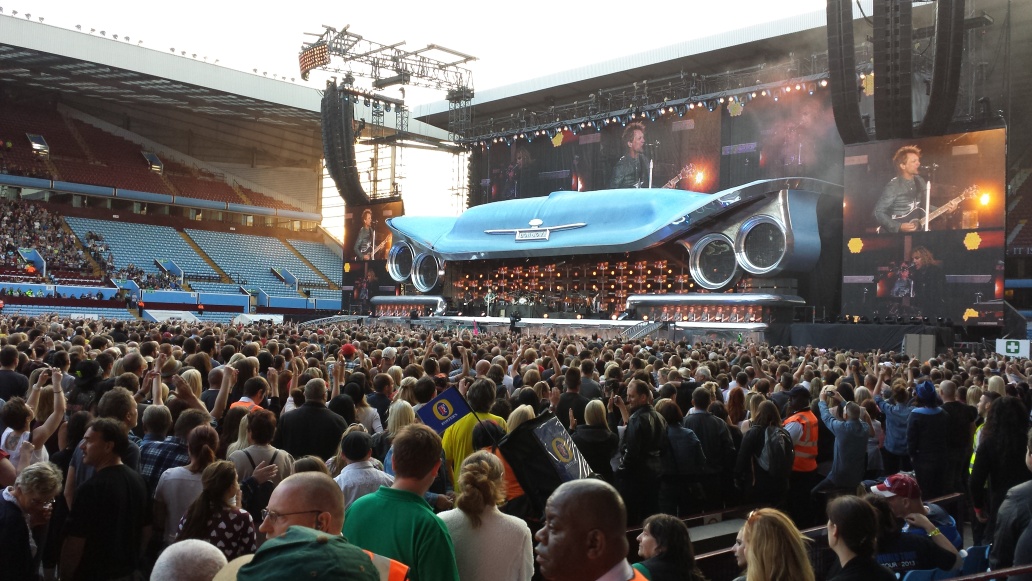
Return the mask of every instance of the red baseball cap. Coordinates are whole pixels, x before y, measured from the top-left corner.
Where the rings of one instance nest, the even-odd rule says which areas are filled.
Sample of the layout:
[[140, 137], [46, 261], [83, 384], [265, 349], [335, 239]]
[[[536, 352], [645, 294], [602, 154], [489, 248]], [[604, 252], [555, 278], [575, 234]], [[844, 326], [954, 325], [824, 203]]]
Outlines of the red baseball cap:
[[871, 487], [870, 492], [886, 497], [900, 496], [904, 498], [913, 499], [921, 499], [921, 490], [916, 480], [911, 475], [902, 473], [889, 476], [883, 483]]

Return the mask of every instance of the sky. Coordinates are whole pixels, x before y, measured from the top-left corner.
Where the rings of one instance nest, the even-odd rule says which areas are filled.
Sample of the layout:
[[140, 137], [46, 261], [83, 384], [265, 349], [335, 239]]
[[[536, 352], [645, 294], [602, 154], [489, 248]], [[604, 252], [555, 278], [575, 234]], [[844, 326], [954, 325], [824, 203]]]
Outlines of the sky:
[[[4, 16], [31, 14], [31, 20], [72, 30], [79, 24], [84, 35], [93, 30], [134, 46], [142, 40], [141, 50], [187, 52], [184, 56], [247, 72], [253, 70], [317, 89], [322, 88], [326, 77], [315, 72], [307, 82], [300, 80], [297, 57], [302, 44], [315, 38], [304, 33], [322, 33], [322, 24], [349, 31], [385, 45], [404, 41], [410, 51], [432, 43], [478, 58], [469, 64], [475, 91], [493, 88], [778, 19], [825, 9], [826, 0], [737, 0], [733, 2], [697, 0], [672, 5], [606, 0], [525, 0], [519, 3], [472, 2], [465, 0], [434, 2], [408, 0], [378, 1], [241, 2], [234, 0], [179, 0], [172, 2], [49, 0], [0, 0]], [[401, 154], [402, 189], [407, 213], [425, 215], [455, 215], [463, 211], [464, 197], [455, 195], [455, 188], [466, 183], [460, 167], [450, 154], [433, 154], [412, 150]], [[339, 238], [344, 233], [334, 189], [324, 186], [325, 227]], [[408, 87], [405, 99], [409, 107], [443, 99], [441, 91]], [[400, 98], [396, 86], [382, 92]], [[370, 81], [359, 78], [358, 86]]]

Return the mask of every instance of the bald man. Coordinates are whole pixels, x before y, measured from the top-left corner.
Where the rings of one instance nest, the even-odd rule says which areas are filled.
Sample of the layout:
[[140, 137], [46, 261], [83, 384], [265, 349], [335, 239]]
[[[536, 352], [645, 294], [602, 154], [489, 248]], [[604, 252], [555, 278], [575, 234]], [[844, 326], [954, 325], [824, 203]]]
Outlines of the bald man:
[[[265, 516], [259, 529], [270, 540], [285, 535], [292, 526], [305, 527], [335, 535], [343, 528], [345, 511], [343, 494], [334, 480], [327, 475], [319, 472], [305, 472], [292, 475], [282, 481], [274, 490], [270, 498]], [[363, 551], [370, 560], [381, 581], [401, 580], [407, 577], [408, 567], [397, 561], [367, 551]], [[364, 571], [355, 571], [364, 575]]]
[[628, 564], [626, 558], [629, 546], [626, 536], [627, 516], [623, 501], [615, 488], [602, 480], [584, 479], [565, 483], [557, 488], [549, 498], [546, 505], [544, 527], [535, 534], [537, 559], [543, 577], [550, 581], [592, 581], [603, 579], [617, 581], [639, 581], [647, 579]]
[[273, 491], [267, 507], [267, 512], [259, 530], [271, 539], [283, 535], [290, 526], [302, 526], [321, 531], [340, 531], [344, 522], [344, 500], [340, 489], [333, 479], [324, 474], [316, 472], [305, 472], [286, 477]]

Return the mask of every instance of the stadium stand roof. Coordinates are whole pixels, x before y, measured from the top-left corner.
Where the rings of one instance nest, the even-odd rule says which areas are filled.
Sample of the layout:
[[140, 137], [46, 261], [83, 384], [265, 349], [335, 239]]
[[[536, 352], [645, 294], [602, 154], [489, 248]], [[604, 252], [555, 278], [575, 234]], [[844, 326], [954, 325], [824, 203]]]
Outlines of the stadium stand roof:
[[[43, 90], [57, 90], [84, 97], [126, 104], [171, 108], [190, 113], [206, 115], [218, 119], [251, 121], [318, 134], [321, 92], [314, 88], [244, 72], [202, 61], [103, 37], [11, 17], [1, 17], [0, 22], [0, 80]], [[445, 132], [412, 119], [408, 131], [433, 138], [447, 139]], [[364, 105], [358, 104], [355, 117], [372, 118], [371, 111], [363, 112]], [[393, 130], [394, 118], [388, 115], [384, 124]]]

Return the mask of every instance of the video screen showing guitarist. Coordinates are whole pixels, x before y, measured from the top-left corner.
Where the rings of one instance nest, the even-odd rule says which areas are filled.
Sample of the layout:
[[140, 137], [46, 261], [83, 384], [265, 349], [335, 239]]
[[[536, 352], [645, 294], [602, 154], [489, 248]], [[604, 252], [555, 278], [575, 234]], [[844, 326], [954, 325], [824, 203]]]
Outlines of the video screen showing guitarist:
[[[645, 126], [639, 122], [631, 122], [624, 130], [621, 138], [626, 146], [626, 154], [620, 158], [613, 168], [613, 172], [609, 185], [609, 189], [626, 188], [652, 188], [651, 159], [644, 154], [646, 146], [645, 135]], [[694, 178], [693, 183], [701, 182], [701, 174], [697, 172], [693, 164], [688, 164], [676, 175], [666, 183], [658, 187], [664, 189], [674, 188], [683, 179]]]
[[921, 174], [921, 151], [917, 146], [907, 145], [898, 149], [892, 159], [897, 175], [886, 186], [874, 209], [873, 214], [880, 227], [880, 232], [913, 232], [923, 230], [926, 217], [930, 220], [943, 214], [953, 212], [958, 206], [963, 197], [952, 200], [941, 209], [933, 206], [924, 208], [928, 182]]
[[357, 234], [353, 249], [357, 260], [364, 260], [385, 259], [389, 246], [390, 237], [388, 236], [381, 241], [377, 242], [377, 233], [373, 226], [372, 211], [368, 208], [363, 210], [361, 215], [362, 225]]

